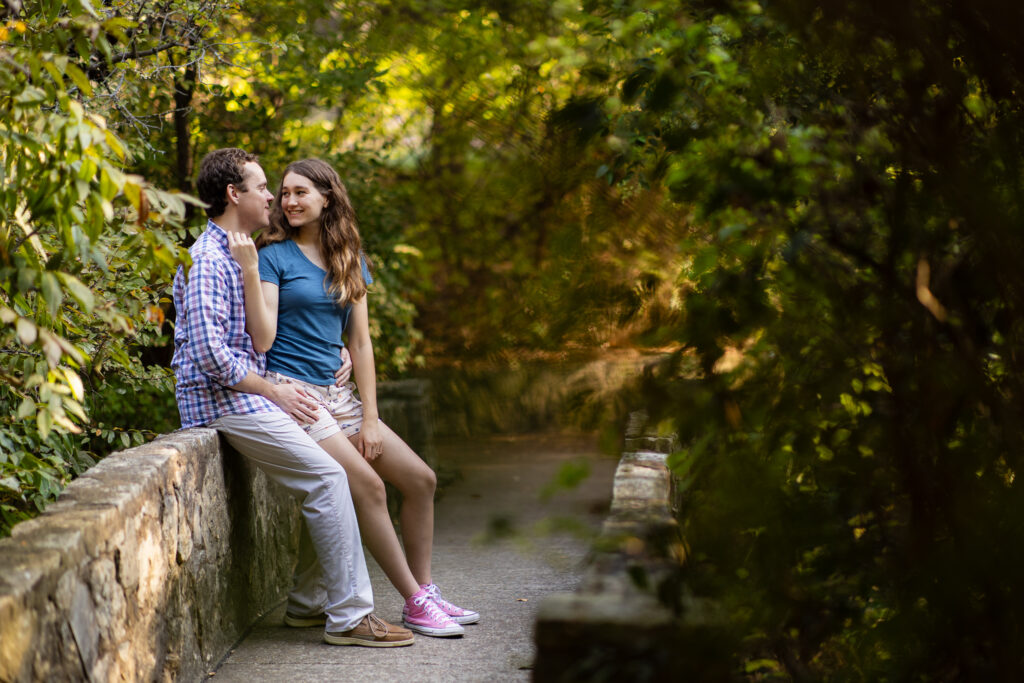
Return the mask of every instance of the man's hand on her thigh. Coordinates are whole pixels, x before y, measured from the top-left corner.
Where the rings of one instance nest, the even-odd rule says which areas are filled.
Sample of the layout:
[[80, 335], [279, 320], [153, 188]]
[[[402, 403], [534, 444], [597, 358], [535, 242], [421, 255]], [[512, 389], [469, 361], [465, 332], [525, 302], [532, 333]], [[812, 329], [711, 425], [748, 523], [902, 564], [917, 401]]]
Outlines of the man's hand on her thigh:
[[312, 396], [298, 386], [288, 383], [274, 384], [271, 393], [270, 399], [284, 410], [287, 414], [301, 424], [311, 424], [317, 421], [317, 411], [319, 404]]

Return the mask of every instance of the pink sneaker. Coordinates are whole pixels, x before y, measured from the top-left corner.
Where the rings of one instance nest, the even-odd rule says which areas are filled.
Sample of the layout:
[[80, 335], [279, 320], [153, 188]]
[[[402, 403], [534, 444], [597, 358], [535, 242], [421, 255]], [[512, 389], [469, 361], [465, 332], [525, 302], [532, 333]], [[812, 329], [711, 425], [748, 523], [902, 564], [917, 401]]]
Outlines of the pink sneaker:
[[430, 636], [460, 636], [464, 634], [464, 629], [441, 610], [430, 597], [429, 593], [424, 588], [407, 599], [403, 608], [403, 625], [408, 629]]
[[442, 611], [454, 621], [458, 624], [470, 624], [477, 623], [480, 619], [479, 613], [459, 607], [443, 599], [439, 588], [435, 583], [421, 586]]

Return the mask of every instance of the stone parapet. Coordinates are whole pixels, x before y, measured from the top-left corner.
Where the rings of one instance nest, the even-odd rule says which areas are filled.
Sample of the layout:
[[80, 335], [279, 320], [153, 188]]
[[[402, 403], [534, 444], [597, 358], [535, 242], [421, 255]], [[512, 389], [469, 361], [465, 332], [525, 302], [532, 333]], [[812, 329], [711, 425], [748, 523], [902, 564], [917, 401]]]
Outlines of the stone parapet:
[[430, 381], [422, 379], [406, 379], [380, 382], [377, 389], [378, 409], [381, 419], [394, 431], [426, 462], [432, 467], [436, 467], [437, 461], [434, 443], [434, 427], [432, 413], [432, 398]]
[[684, 548], [677, 520], [678, 500], [685, 485], [667, 466], [668, 455], [679, 450], [677, 436], [648, 433], [646, 414], [631, 413], [626, 433], [626, 450], [622, 455], [614, 477], [611, 506], [590, 564], [577, 592], [550, 596], [540, 604], [535, 629], [536, 657], [533, 680], [541, 683], [600, 680], [663, 681], [726, 679], [729, 672], [691, 671], [694, 653], [715, 648], [715, 608], [677, 593], [679, 612], [671, 610], [655, 596], [677, 578]]
[[[205, 677], [258, 617], [279, 603], [290, 584], [298, 544], [299, 503], [208, 429], [188, 429], [164, 435], [147, 444], [112, 454], [71, 483], [40, 517], [15, 525], [10, 538], [0, 539], [0, 683], [36, 681], [194, 681]], [[427, 381], [381, 382], [381, 417], [421, 454], [433, 457], [433, 437]]]
[[110, 455], [73, 482], [41, 516], [15, 526], [10, 538], [0, 540], [0, 681], [197, 680], [205, 675], [263, 612], [278, 603], [290, 578], [297, 540], [298, 503], [222, 443], [212, 429], [190, 429], [162, 436], [150, 443]]

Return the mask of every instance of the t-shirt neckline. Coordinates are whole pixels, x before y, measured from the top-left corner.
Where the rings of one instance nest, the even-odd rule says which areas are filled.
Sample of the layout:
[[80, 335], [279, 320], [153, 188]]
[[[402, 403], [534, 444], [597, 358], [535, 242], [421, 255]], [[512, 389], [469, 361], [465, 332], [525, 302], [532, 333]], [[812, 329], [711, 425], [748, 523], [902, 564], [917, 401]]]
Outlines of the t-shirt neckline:
[[321, 272], [326, 274], [328, 272], [316, 264], [307, 256], [294, 240], [289, 238], [287, 241], [292, 244], [296, 252], [311, 266]]

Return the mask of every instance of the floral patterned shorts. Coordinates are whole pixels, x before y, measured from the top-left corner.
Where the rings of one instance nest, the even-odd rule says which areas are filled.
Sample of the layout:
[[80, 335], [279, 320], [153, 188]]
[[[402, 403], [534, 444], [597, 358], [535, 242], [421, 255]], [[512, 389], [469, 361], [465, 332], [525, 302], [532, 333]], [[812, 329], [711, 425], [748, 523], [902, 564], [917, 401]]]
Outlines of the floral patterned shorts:
[[333, 385], [324, 386], [312, 384], [301, 380], [289, 377], [270, 370], [266, 375], [266, 379], [275, 384], [288, 383], [297, 385], [314, 397], [318, 403], [316, 423], [300, 425], [315, 441], [319, 442], [339, 432], [350, 437], [360, 432], [363, 416], [362, 404], [354, 394], [355, 386], [352, 381], [341, 386]]

